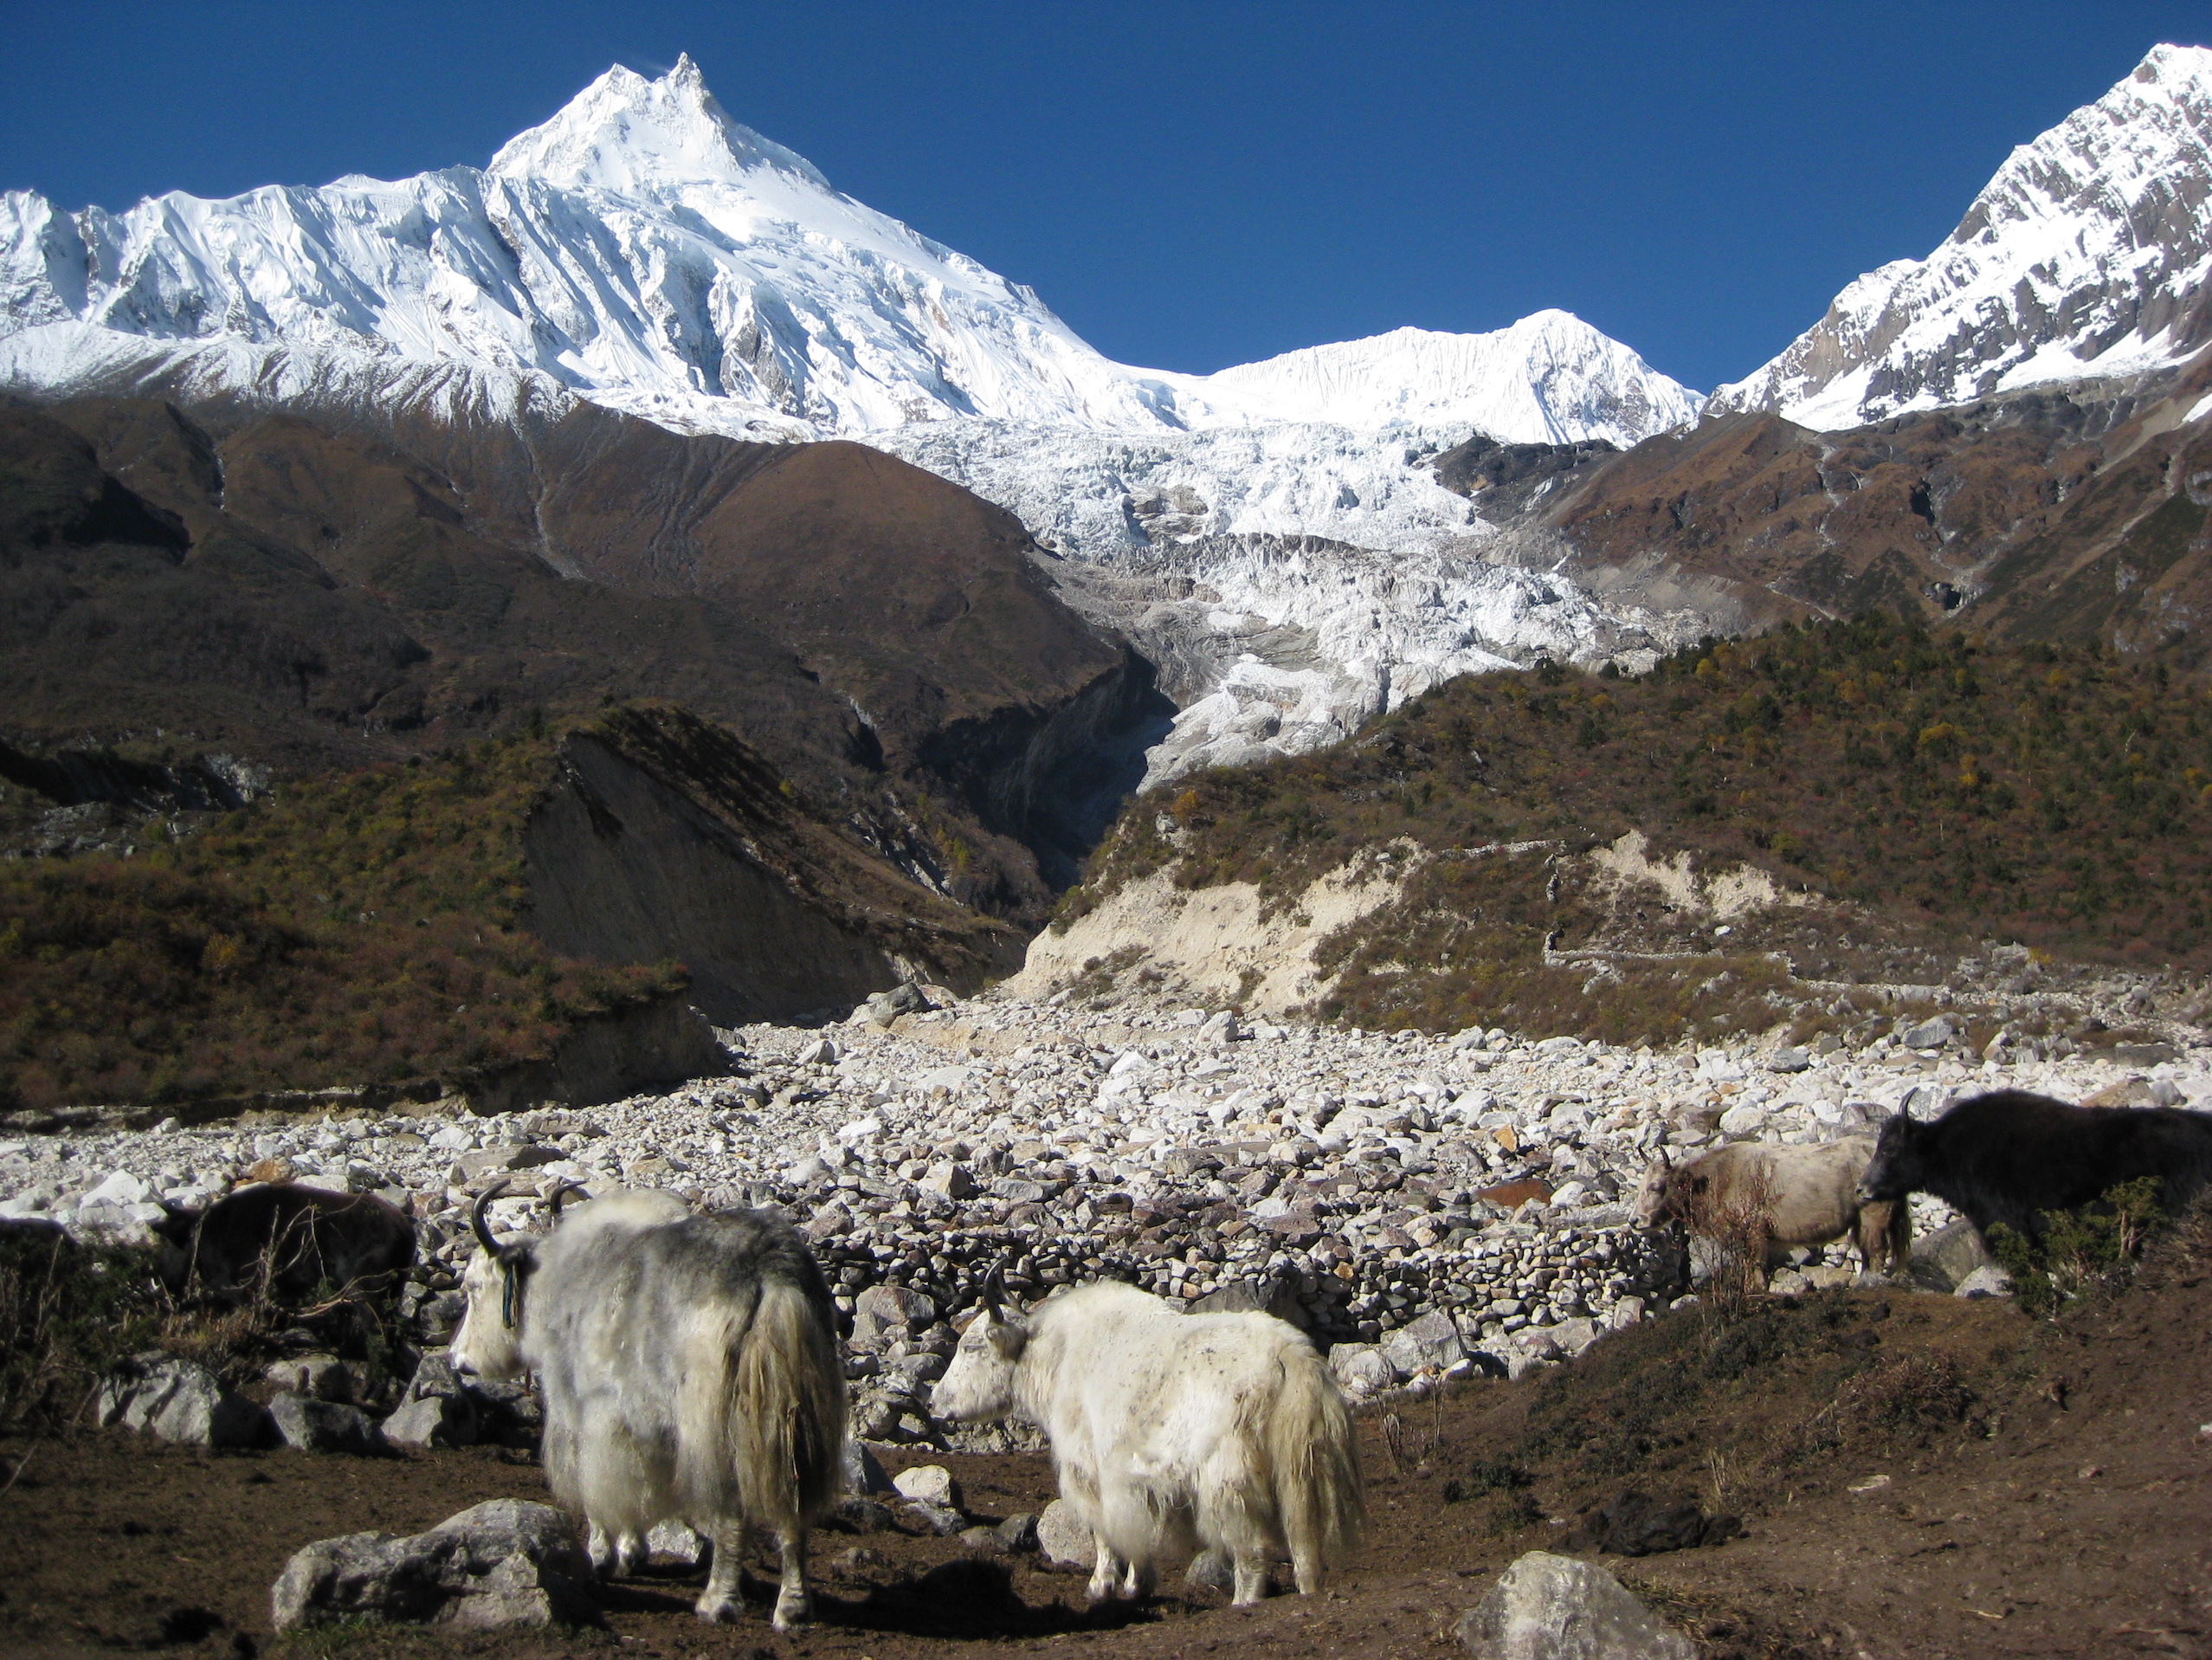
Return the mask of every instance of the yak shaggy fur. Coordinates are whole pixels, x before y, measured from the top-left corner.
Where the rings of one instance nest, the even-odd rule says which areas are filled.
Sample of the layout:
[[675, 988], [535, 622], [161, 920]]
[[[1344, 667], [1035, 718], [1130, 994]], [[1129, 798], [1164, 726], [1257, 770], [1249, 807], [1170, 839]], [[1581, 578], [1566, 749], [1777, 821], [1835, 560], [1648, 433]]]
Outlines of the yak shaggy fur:
[[1764, 1225], [1770, 1264], [1775, 1253], [1851, 1236], [1866, 1273], [1902, 1272], [1907, 1262], [1912, 1233], [1909, 1205], [1862, 1198], [1856, 1187], [1875, 1146], [1868, 1137], [1849, 1137], [1829, 1143], [1802, 1146], [1736, 1143], [1718, 1147], [1676, 1166], [1661, 1159], [1648, 1166], [1636, 1198], [1637, 1224], [1648, 1230], [1669, 1221], [1683, 1224], [1695, 1237], [1712, 1237], [1717, 1224], [1754, 1203], [1760, 1212], [1750, 1219]]
[[987, 1308], [969, 1327], [933, 1398], [938, 1415], [973, 1421], [1022, 1411], [1049, 1437], [1061, 1496], [1093, 1533], [1097, 1553], [1090, 1596], [1145, 1596], [1157, 1582], [1159, 1558], [1203, 1550], [1210, 1561], [1193, 1566], [1196, 1575], [1226, 1560], [1234, 1567], [1234, 1600], [1250, 1604], [1265, 1593], [1268, 1562], [1287, 1556], [1300, 1592], [1315, 1593], [1325, 1572], [1355, 1547], [1364, 1519], [1364, 1489], [1349, 1411], [1312, 1342], [1287, 1322], [1258, 1312], [1190, 1316], [1128, 1285], [1101, 1282], [1054, 1296], [1025, 1318]]
[[2002, 1224], [2034, 1239], [2042, 1237], [2044, 1213], [2089, 1205], [2115, 1185], [2148, 1176], [2160, 1178], [2165, 1214], [2177, 1217], [2212, 1177], [2212, 1116], [2176, 1108], [2087, 1108], [2022, 1091], [2005, 1090], [1964, 1099], [1935, 1121], [1919, 1121], [1900, 1113], [1884, 1123], [1873, 1158], [1860, 1181], [1860, 1192], [1869, 1198], [1900, 1200], [1914, 1191], [1929, 1191], [1962, 1213], [1986, 1239], [1991, 1228]]
[[416, 1259], [416, 1237], [414, 1223], [389, 1203], [371, 1195], [338, 1192], [289, 1183], [247, 1186], [197, 1211], [171, 1209], [152, 1226], [159, 1242], [158, 1272], [172, 1292], [197, 1289], [215, 1301], [235, 1302], [260, 1290], [274, 1299], [300, 1302], [326, 1286], [339, 1292], [387, 1292]]
[[786, 1222], [745, 1209], [694, 1218], [670, 1195], [626, 1192], [594, 1200], [564, 1216], [550, 1236], [507, 1237], [473, 1259], [466, 1279], [469, 1306], [452, 1348], [461, 1369], [494, 1379], [535, 1370], [545, 1397], [545, 1469], [556, 1500], [588, 1518], [597, 1557], [614, 1541], [616, 1566], [629, 1567], [647, 1531], [662, 1520], [682, 1520], [713, 1541], [713, 1570], [697, 1610], [703, 1619], [734, 1619], [739, 1612], [738, 1574], [747, 1528], [764, 1527], [777, 1537], [784, 1572], [773, 1622], [779, 1631], [807, 1617], [806, 1532], [833, 1504], [842, 1471], [846, 1399], [829, 1291], [805, 1242]]

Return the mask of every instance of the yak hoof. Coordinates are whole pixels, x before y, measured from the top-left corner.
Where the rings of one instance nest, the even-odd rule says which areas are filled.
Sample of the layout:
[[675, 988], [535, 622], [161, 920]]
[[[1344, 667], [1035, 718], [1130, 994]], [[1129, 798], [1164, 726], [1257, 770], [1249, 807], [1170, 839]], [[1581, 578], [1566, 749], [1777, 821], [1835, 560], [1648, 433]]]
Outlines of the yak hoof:
[[810, 1599], [803, 1594], [785, 1593], [779, 1595], [771, 1619], [771, 1628], [778, 1631], [786, 1631], [809, 1623], [811, 1617]]
[[736, 1595], [710, 1592], [701, 1596], [694, 1606], [698, 1618], [709, 1623], [736, 1623], [742, 1618], [743, 1606], [741, 1599]]

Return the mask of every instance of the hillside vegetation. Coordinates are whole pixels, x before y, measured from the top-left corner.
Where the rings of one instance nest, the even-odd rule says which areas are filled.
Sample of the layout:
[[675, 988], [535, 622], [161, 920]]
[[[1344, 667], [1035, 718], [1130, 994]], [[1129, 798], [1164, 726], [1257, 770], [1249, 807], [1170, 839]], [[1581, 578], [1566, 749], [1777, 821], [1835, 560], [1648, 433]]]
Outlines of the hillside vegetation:
[[[1403, 897], [1328, 945], [1342, 979], [1323, 1011], [1386, 1024], [1447, 1026], [1513, 1013], [1524, 1024], [1628, 1039], [1744, 1020], [1790, 970], [1854, 979], [1852, 954], [1876, 943], [1933, 958], [1993, 938], [2079, 959], [2200, 970], [2212, 961], [2212, 698], [2203, 678], [2118, 658], [2097, 645], [1989, 649], [1964, 636], [1873, 615], [1685, 649], [1638, 678], [1542, 670], [1462, 678], [1414, 701], [1340, 747], [1245, 772], [1215, 771], [1132, 806], [1061, 908], [1061, 927], [1131, 880], [1165, 869], [1185, 888], [1249, 881], [1287, 906], [1318, 875], [1358, 859], [1408, 856]], [[1577, 855], [1613, 842], [1640, 830], [1656, 861], [1686, 851], [1706, 871], [1739, 861], [1766, 872], [1784, 901], [1763, 924], [1718, 931], [1692, 909], [1629, 900]], [[1601, 945], [1681, 960], [1635, 972], [1566, 959]]]
[[447, 1077], [545, 1055], [578, 1018], [680, 988], [686, 977], [675, 966], [606, 967], [556, 955], [523, 926], [523, 825], [554, 763], [550, 740], [523, 738], [468, 746], [417, 765], [389, 765], [293, 784], [196, 836], [158, 841], [132, 856], [0, 863], [0, 1110], [86, 1101], [158, 1104], [265, 1089]]

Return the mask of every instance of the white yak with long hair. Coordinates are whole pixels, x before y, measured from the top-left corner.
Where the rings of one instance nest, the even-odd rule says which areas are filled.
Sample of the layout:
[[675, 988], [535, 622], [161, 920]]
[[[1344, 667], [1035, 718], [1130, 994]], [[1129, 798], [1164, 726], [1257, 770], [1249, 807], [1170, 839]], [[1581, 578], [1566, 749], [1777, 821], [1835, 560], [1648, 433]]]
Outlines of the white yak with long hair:
[[1288, 1323], [1261, 1313], [1187, 1314], [1128, 1285], [1102, 1281], [1055, 1295], [1026, 1315], [1003, 1308], [994, 1294], [966, 1330], [932, 1397], [937, 1415], [959, 1421], [993, 1420], [1019, 1411], [1048, 1436], [1062, 1498], [1093, 1534], [1097, 1559], [1088, 1588], [1091, 1598], [1146, 1596], [1157, 1583], [1160, 1558], [1200, 1551], [1233, 1566], [1235, 1602], [1254, 1603], [1267, 1592], [1268, 1564], [1287, 1557], [1301, 1593], [1317, 1592], [1324, 1573], [1355, 1547], [1364, 1521], [1364, 1489], [1350, 1411], [1313, 1344]]
[[745, 1209], [693, 1217], [672, 1195], [614, 1193], [571, 1210], [549, 1235], [493, 1237], [484, 1216], [496, 1187], [477, 1201], [473, 1224], [482, 1247], [465, 1271], [468, 1309], [451, 1348], [458, 1369], [492, 1379], [535, 1371], [545, 1398], [543, 1463], [555, 1498], [590, 1523], [594, 1566], [603, 1573], [634, 1569], [648, 1531], [661, 1521], [682, 1520], [713, 1541], [713, 1568], [696, 1611], [706, 1620], [735, 1619], [740, 1612], [739, 1573], [747, 1528], [764, 1527], [777, 1538], [783, 1575], [771, 1623], [779, 1631], [807, 1618], [806, 1532], [833, 1503], [842, 1472], [846, 1398], [830, 1294], [803, 1237], [775, 1215]]

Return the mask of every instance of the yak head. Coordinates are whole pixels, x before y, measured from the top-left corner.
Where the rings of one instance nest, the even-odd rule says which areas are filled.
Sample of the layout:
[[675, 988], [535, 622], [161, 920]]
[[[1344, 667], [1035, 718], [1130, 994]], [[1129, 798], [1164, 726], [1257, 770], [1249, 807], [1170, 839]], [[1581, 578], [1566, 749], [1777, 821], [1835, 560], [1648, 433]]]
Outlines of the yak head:
[[183, 1209], [162, 1201], [163, 1217], [147, 1224], [156, 1238], [156, 1269], [165, 1288], [174, 1295], [186, 1291], [193, 1267], [195, 1232], [203, 1212]]
[[958, 1423], [1001, 1418], [1016, 1407], [1017, 1367], [1031, 1334], [1027, 1321], [1002, 1301], [1003, 1283], [995, 1269], [986, 1287], [983, 1308], [963, 1334], [951, 1363], [932, 1392], [932, 1415]]
[[1916, 1121], [1902, 1108], [1882, 1124], [1873, 1153], [1858, 1182], [1857, 1193], [1862, 1202], [1899, 1201], [1925, 1185], [1925, 1147], [1931, 1127]]
[[506, 1187], [500, 1181], [480, 1196], [472, 1211], [472, 1226], [480, 1247], [463, 1274], [467, 1310], [449, 1347], [456, 1370], [492, 1380], [513, 1378], [526, 1369], [520, 1352], [525, 1299], [529, 1278], [536, 1264], [537, 1239], [523, 1235], [495, 1239], [487, 1220], [487, 1207]]
[[1634, 1215], [1636, 1227], [1648, 1231], [1658, 1228], [1669, 1214], [1674, 1170], [1664, 1151], [1654, 1155], [1647, 1166], [1635, 1193]]

